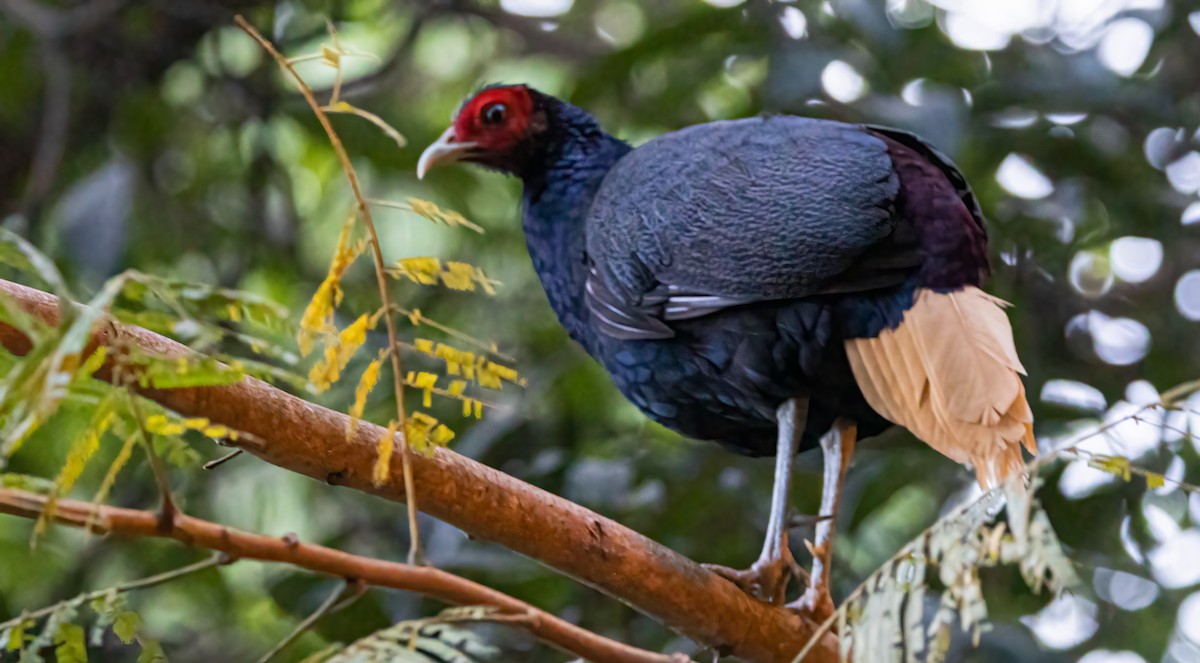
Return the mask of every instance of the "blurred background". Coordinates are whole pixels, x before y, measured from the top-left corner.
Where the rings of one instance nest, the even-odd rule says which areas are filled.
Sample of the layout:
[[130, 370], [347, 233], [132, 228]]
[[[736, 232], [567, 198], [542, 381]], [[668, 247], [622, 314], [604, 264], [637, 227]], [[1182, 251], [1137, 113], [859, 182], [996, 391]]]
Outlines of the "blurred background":
[[[472, 262], [503, 283], [495, 297], [408, 285], [397, 288], [401, 304], [500, 345], [528, 378], [527, 389], [506, 388], [482, 421], [462, 419], [458, 402], [434, 403], [433, 411], [458, 432], [455, 450], [610, 516], [697, 560], [744, 567], [757, 553], [769, 505], [771, 464], [678, 437], [646, 421], [560, 330], [535, 279], [519, 232], [517, 182], [470, 168], [445, 169], [418, 183], [413, 172], [419, 151], [443, 130], [460, 101], [484, 82], [525, 82], [591, 110], [612, 133], [635, 143], [687, 125], [772, 111], [884, 124], [919, 132], [953, 157], [973, 184], [989, 218], [996, 294], [1008, 299], [1044, 449], [1157, 400], [1159, 391], [1200, 376], [1200, 7], [1196, 0], [662, 0], [340, 1], [0, 0], [0, 219], [50, 254], [84, 293], [124, 268], [254, 291], [300, 311], [323, 277], [351, 196], [322, 131], [293, 87], [230, 20], [241, 11], [289, 56], [319, 52], [332, 20], [344, 48], [377, 56], [344, 58], [343, 98], [382, 117], [408, 138], [403, 149], [358, 117], [334, 119], [372, 198], [417, 196], [459, 211], [486, 229], [485, 235], [431, 224], [398, 210], [377, 212], [387, 258], [431, 255]], [[1169, 483], [1153, 490], [1077, 463], [1052, 469], [1041, 496], [1087, 588], [1057, 600], [1031, 595], [1015, 573], [1000, 569], [984, 576], [993, 627], [978, 650], [955, 647], [951, 661], [1200, 661], [1200, 499]], [[196, 465], [223, 452], [200, 438], [172, 476], [186, 511], [240, 528], [299, 537], [374, 557], [404, 559], [408, 537], [401, 507], [322, 485], [245, 456], [206, 473]], [[240, 562], [130, 597], [175, 661], [254, 660], [322, 602], [333, 582], [283, 568]], [[943, 512], [977, 493], [969, 473], [895, 430], [862, 449], [850, 474], [833, 567], [837, 599]], [[58, 531], [29, 553], [30, 523], [0, 520], [0, 619], [91, 589], [182, 565], [201, 556], [172, 543], [103, 541]], [[428, 556], [437, 565], [496, 587], [611, 637], [652, 649], [702, 650], [626, 607], [501, 548], [473, 542], [449, 525], [424, 519]], [[1147, 412], [1086, 443], [1178, 480], [1200, 482], [1200, 397], [1180, 413]], [[374, 590], [352, 607], [326, 619], [289, 651], [289, 661], [440, 607], [411, 594]], [[140, 508], [154, 505], [153, 483], [143, 462], [122, 479], [111, 502]], [[347, 276], [347, 317], [377, 307], [373, 276], [360, 264]], [[65, 450], [48, 443], [18, 453], [11, 469], [52, 477]], [[520, 661], [564, 660], [509, 630], [485, 634]], [[810, 460], [797, 482], [796, 511], [814, 513], [819, 497], [819, 459]], [[324, 99], [335, 72], [315, 59], [299, 70]], [[381, 389], [370, 400], [366, 417], [386, 424], [391, 396]], [[135, 660], [136, 651], [109, 640], [99, 660]], [[354, 386], [344, 383], [319, 400], [345, 410]]]

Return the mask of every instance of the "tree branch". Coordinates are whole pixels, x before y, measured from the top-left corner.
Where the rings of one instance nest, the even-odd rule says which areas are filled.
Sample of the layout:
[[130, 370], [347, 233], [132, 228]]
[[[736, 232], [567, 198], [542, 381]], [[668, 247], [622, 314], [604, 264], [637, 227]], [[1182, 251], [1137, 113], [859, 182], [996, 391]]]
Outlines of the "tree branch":
[[[696, 641], [755, 663], [790, 661], [819, 626], [812, 619], [756, 600], [691, 560], [603, 516], [441, 447], [430, 457], [414, 455], [415, 492], [423, 510], [479, 539], [491, 541], [537, 560], [626, 603]], [[371, 481], [377, 442], [386, 429], [363, 421], [347, 441], [347, 416], [293, 396], [256, 379], [246, 378], [235, 385], [142, 391], [143, 395], [185, 416], [198, 416], [253, 435], [244, 448], [267, 462], [324, 481], [402, 502], [405, 493], [402, 475], [396, 467], [389, 482], [376, 488]], [[92, 341], [118, 348], [133, 345], [148, 353], [169, 357], [190, 356], [191, 349], [152, 332], [113, 321], [98, 326]], [[57, 300], [52, 295], [0, 279], [0, 296], [7, 296], [33, 316], [54, 325], [57, 321]], [[30, 342], [20, 330], [0, 322], [0, 344], [18, 355], [28, 351]], [[836, 638], [826, 635], [806, 660], [810, 663], [831, 663], [837, 660]], [[96, 374], [101, 380], [112, 377], [107, 366]]]
[[[540, 639], [569, 653], [592, 660], [637, 663], [677, 663], [680, 659], [639, 649], [600, 636], [488, 587], [438, 569], [361, 557], [323, 546], [303, 543], [287, 537], [274, 537], [241, 531], [178, 513], [169, 528], [162, 529], [160, 516], [152, 512], [108, 506], [95, 506], [89, 503], [70, 500], [58, 500], [53, 516], [56, 522], [82, 528], [89, 527], [91, 532], [122, 536], [170, 538], [191, 546], [225, 553], [233, 559], [251, 559], [292, 564], [318, 573], [362, 582], [369, 585], [413, 591], [456, 605], [484, 605], [497, 607], [506, 614], [524, 617], [519, 623]], [[0, 489], [0, 512], [35, 519], [43, 514], [48, 498], [37, 494], [15, 489]]]

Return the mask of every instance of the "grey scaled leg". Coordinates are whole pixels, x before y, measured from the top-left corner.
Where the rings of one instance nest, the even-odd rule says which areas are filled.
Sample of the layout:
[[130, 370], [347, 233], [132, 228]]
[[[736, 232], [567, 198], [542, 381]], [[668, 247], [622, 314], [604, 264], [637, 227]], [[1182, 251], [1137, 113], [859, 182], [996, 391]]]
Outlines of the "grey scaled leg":
[[736, 584], [749, 594], [776, 605], [783, 604], [794, 561], [787, 544], [788, 514], [793, 462], [807, 421], [808, 399], [797, 398], [785, 402], [777, 409], [778, 434], [772, 502], [766, 535], [760, 557], [749, 569], [739, 571], [716, 565], [704, 565], [708, 568]]
[[852, 458], [856, 442], [856, 423], [850, 420], [838, 418], [833, 429], [822, 438], [821, 443], [824, 455], [824, 476], [820, 509], [821, 518], [816, 525], [815, 542], [808, 545], [813, 558], [813, 565], [806, 591], [796, 602], [791, 603], [787, 607], [811, 614], [822, 621], [832, 614], [834, 608], [828, 582], [833, 549], [832, 545], [843, 483]]

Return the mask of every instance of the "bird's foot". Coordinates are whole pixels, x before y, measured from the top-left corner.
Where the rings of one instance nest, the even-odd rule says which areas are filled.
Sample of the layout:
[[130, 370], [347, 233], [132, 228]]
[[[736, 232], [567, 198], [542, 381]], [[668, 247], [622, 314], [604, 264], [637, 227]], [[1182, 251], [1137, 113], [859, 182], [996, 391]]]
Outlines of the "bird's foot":
[[804, 544], [814, 559], [814, 573], [807, 574], [807, 588], [800, 598], [786, 605], [787, 609], [806, 615], [819, 622], [825, 622], [833, 613], [835, 608], [828, 587], [826, 578], [829, 552], [828, 542], [818, 545], [805, 539]]
[[824, 587], [810, 585], [801, 597], [785, 606], [789, 610], [808, 616], [819, 623], [823, 622], [833, 615], [835, 607], [828, 589]]
[[792, 576], [804, 572], [793, 559], [789, 551], [784, 546], [782, 555], [775, 558], [761, 558], [748, 569], [739, 570], [715, 564], [703, 564], [704, 567], [739, 587], [743, 592], [762, 601], [776, 605], [783, 605], [786, 599], [786, 591]]

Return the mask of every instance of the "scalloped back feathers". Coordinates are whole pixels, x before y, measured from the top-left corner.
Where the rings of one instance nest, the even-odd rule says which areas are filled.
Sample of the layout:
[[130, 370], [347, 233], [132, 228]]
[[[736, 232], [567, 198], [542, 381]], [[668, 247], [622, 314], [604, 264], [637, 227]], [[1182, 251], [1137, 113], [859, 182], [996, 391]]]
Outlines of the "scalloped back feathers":
[[1017, 356], [1011, 326], [1003, 309], [1009, 304], [972, 286], [950, 292], [918, 289], [912, 308], [905, 312], [901, 324], [874, 337], [849, 339], [844, 343], [853, 373], [869, 405], [885, 418], [912, 431], [920, 439], [954, 461], [973, 464], [980, 484], [987, 489], [1000, 484], [1008, 475], [1024, 467], [1021, 445], [1036, 455], [1037, 448], [1032, 429], [1032, 415], [1021, 378], [1025, 371]]

